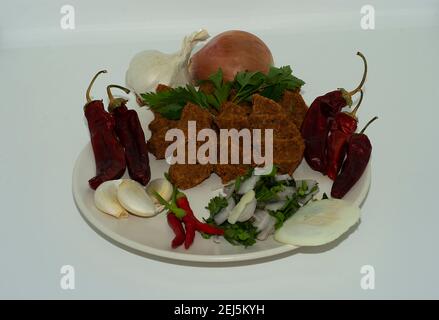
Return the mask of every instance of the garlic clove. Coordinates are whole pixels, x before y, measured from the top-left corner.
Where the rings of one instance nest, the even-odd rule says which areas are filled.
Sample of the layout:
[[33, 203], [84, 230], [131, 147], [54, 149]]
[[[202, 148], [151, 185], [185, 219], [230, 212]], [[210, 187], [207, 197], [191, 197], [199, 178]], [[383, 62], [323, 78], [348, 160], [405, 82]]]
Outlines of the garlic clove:
[[117, 190], [117, 198], [119, 202], [129, 213], [142, 217], [149, 217], [153, 216], [157, 213], [157, 209], [153, 201], [146, 192], [143, 186], [139, 183], [133, 180], [129, 179], [123, 179], [119, 186]]
[[167, 201], [171, 199], [173, 191], [173, 187], [172, 185], [167, 179], [163, 178], [158, 178], [160, 179], [155, 179], [150, 182], [146, 188], [146, 191], [155, 204], [159, 203], [159, 202], [156, 198], [154, 192], [157, 192], [161, 197]]
[[111, 180], [103, 183], [97, 188], [94, 194], [94, 199], [96, 207], [101, 211], [105, 213], [113, 216], [117, 218], [123, 218], [128, 216], [128, 212], [123, 208], [119, 202], [117, 197], [117, 193], [118, 187], [122, 180]]

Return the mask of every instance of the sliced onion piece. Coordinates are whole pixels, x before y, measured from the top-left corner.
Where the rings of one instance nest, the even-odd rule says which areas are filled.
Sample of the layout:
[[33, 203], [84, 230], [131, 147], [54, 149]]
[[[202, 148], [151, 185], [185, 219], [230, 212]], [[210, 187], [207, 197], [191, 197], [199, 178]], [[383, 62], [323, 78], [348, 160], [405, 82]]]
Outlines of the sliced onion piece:
[[253, 190], [257, 182], [259, 181], [260, 177], [261, 176], [256, 176], [254, 175], [249, 178], [245, 180], [241, 183], [240, 187], [237, 193], [242, 195], [243, 194], [247, 193], [248, 191]]
[[277, 193], [277, 196], [278, 200], [286, 200], [286, 199], [291, 197], [296, 191], [296, 188], [289, 186], [285, 186], [283, 190], [281, 192]]
[[253, 214], [254, 220], [253, 224], [257, 229], [259, 233], [257, 237], [260, 240], [266, 240], [268, 236], [274, 233], [275, 227], [276, 219], [267, 212], [268, 211], [262, 210], [258, 210]]
[[257, 203], [257, 201], [258, 200], [254, 199], [252, 201], [247, 204], [241, 213], [237, 221], [242, 222], [249, 220], [253, 215], [255, 211]]
[[268, 210], [272, 211], [276, 211], [280, 209], [285, 205], [286, 201], [284, 199], [283, 201], [279, 201], [270, 203], [265, 206], [265, 209]]
[[292, 180], [292, 177], [288, 174], [285, 174], [281, 175], [277, 175], [274, 177], [276, 181], [283, 181]]
[[347, 201], [336, 199], [324, 199], [326, 200], [314, 201], [302, 207], [276, 231], [274, 238], [278, 241], [284, 243], [299, 246], [319, 246], [334, 241], [347, 231], [351, 227], [359, 221], [360, 215], [360, 208]]
[[256, 207], [256, 203], [253, 203], [255, 199], [255, 193], [252, 189], [242, 196], [242, 197], [238, 203], [232, 210], [228, 218], [228, 222], [231, 224], [235, 224], [239, 219], [241, 215], [248, 204], [249, 206], [250, 202], [252, 206]]
[[214, 216], [214, 220], [217, 225], [220, 225], [225, 222], [228, 218], [231, 212], [231, 211], [235, 205], [235, 201], [234, 201], [233, 197], [231, 197], [227, 199], [228, 204], [227, 207], [222, 209], [219, 213]]

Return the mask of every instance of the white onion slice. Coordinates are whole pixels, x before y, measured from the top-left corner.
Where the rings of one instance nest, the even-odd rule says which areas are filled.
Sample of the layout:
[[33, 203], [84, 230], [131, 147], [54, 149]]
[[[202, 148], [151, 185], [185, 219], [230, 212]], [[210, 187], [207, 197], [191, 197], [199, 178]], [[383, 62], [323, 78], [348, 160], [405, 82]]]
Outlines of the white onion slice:
[[359, 221], [360, 215], [360, 208], [347, 201], [336, 199], [324, 199], [326, 200], [314, 201], [300, 208], [291, 218], [287, 220], [281, 228], [276, 231], [275, 236], [276, 240], [283, 243], [299, 246], [319, 246], [333, 241], [338, 238], [347, 231], [351, 227]]

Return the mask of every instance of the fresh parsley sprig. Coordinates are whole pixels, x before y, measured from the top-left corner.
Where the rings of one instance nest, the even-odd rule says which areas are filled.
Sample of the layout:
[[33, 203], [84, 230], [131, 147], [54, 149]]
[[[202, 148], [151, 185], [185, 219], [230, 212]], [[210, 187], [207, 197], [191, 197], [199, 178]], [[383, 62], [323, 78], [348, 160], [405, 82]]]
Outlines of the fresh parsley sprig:
[[213, 217], [221, 211], [222, 209], [227, 207], [228, 205], [227, 199], [225, 197], [221, 196], [216, 196], [210, 200], [206, 209], [208, 209], [210, 213], [210, 216]]
[[209, 77], [209, 81], [213, 84], [213, 90], [212, 94], [201, 91], [192, 85], [186, 85], [186, 87], [179, 87], [160, 92], [150, 92], [141, 94], [144, 103], [167, 118], [175, 120], [180, 118], [182, 110], [188, 101], [198, 105], [202, 108], [220, 110], [222, 104], [229, 99], [232, 88], [236, 92], [233, 97], [232, 101], [236, 103], [249, 100], [253, 94], [258, 93], [268, 98], [278, 101], [285, 90], [295, 90], [300, 88], [305, 82], [293, 75], [290, 66], [284, 66], [279, 68], [275, 67], [271, 67], [268, 74], [257, 72], [239, 72], [231, 83], [223, 81], [223, 71], [220, 69]]
[[292, 70], [290, 66], [284, 66], [279, 68], [275, 67], [271, 67], [267, 75], [260, 72], [240, 72], [237, 74], [233, 83], [236, 90], [238, 91], [233, 99], [234, 102], [239, 103], [249, 99], [253, 94], [258, 93], [277, 102], [281, 98], [284, 91], [287, 90], [296, 90], [306, 83], [292, 74]]

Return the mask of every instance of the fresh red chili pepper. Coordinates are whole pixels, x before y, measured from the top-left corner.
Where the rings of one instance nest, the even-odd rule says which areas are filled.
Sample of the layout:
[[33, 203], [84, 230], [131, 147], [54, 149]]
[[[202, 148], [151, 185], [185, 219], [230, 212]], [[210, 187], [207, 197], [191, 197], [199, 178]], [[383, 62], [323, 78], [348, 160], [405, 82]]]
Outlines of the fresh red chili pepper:
[[326, 156], [328, 134], [332, 124], [333, 119], [337, 113], [339, 113], [343, 107], [352, 105], [351, 97], [361, 89], [365, 81], [367, 73], [367, 63], [363, 54], [356, 52], [363, 59], [364, 65], [364, 73], [361, 81], [357, 88], [350, 92], [343, 89], [339, 89], [318, 97], [312, 103], [305, 116], [301, 129], [302, 136], [305, 142], [305, 148], [304, 157], [311, 168], [324, 174], [326, 174], [327, 167]]
[[185, 249], [187, 249], [191, 246], [193, 242], [195, 237], [195, 233], [197, 229], [196, 224], [193, 218], [188, 215], [185, 215], [182, 219], [183, 222], [185, 226], [186, 234], [185, 240], [184, 243]]
[[186, 232], [185, 249], [189, 248], [193, 242], [195, 235], [195, 231], [203, 232], [204, 233], [214, 235], [224, 235], [224, 230], [217, 228], [206, 223], [200, 222], [195, 216], [191, 208], [188, 200], [185, 194], [178, 191], [175, 197], [175, 201], [178, 208], [182, 209], [187, 213], [183, 216], [182, 220], [185, 225]]
[[184, 209], [188, 218], [194, 221], [196, 226], [197, 231], [213, 235], [223, 235], [225, 231], [221, 229], [213, 226], [206, 223], [200, 222], [195, 216], [191, 208], [187, 198], [183, 193], [179, 192], [178, 193], [176, 197], [176, 202], [178, 207]]
[[177, 218], [173, 212], [168, 212], [167, 217], [168, 224], [174, 232], [175, 236], [171, 244], [172, 248], [176, 248], [185, 242], [186, 236], [181, 220]]
[[[174, 185], [172, 200], [168, 202], [164, 199], [156, 191], [154, 194], [158, 201], [166, 207], [177, 219], [181, 219], [185, 227], [185, 237], [184, 241], [186, 250], [191, 246], [194, 240], [195, 235], [195, 231], [203, 232], [204, 233], [214, 235], [224, 235], [224, 230], [217, 228], [206, 223], [200, 222], [195, 216], [189, 204], [189, 202], [185, 194], [181, 193]], [[170, 218], [168, 213], [168, 224]]]
[[115, 130], [120, 141], [125, 150], [125, 156], [129, 174], [132, 179], [137, 181], [143, 185], [145, 185], [149, 182], [151, 175], [149, 163], [149, 159], [147, 146], [143, 129], [142, 129], [137, 112], [134, 110], [129, 110], [126, 105], [127, 100], [122, 98], [114, 98], [111, 92], [111, 88], [117, 88], [122, 90], [126, 93], [130, 93], [129, 89], [116, 85], [111, 85], [107, 87], [107, 93], [110, 100], [108, 108], [109, 112], [112, 113], [116, 123]]
[[368, 137], [363, 133], [369, 125], [378, 118], [376, 117], [369, 121], [361, 132], [353, 134], [349, 139], [348, 142], [346, 159], [340, 173], [336, 178], [332, 186], [331, 195], [334, 198], [343, 198], [347, 193], [355, 184], [360, 178], [364, 172], [370, 159], [370, 157], [372, 150], [372, 146]]
[[349, 113], [343, 112], [336, 114], [328, 137], [327, 146], [327, 174], [330, 179], [334, 180], [339, 172], [346, 154], [346, 144], [351, 135], [356, 132], [358, 120], [356, 116], [356, 112], [361, 104], [363, 97], [363, 91], [360, 90], [361, 95], [359, 101], [353, 111]]
[[96, 189], [100, 184], [106, 181], [120, 178], [125, 173], [126, 165], [124, 150], [117, 138], [115, 131], [115, 121], [112, 115], [105, 110], [102, 100], [92, 100], [90, 97], [90, 91], [97, 77], [101, 74], [108, 71], [102, 70], [93, 77], [86, 92], [86, 97], [87, 103], [84, 107], [84, 113], [87, 120], [90, 133], [91, 142], [93, 150], [96, 166], [96, 176], [89, 180], [89, 184], [92, 189]]

